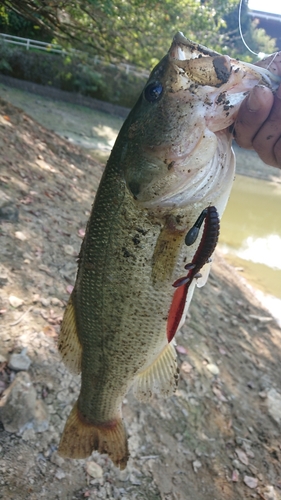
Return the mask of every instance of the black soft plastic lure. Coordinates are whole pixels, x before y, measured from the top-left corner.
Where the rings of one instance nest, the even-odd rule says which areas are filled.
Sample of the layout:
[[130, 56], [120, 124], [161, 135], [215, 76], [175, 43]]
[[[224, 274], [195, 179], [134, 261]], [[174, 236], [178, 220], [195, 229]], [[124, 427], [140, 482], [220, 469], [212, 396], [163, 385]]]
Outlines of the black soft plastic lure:
[[208, 211], [208, 207], [201, 212], [201, 213], [193, 226], [188, 232], [185, 238], [185, 243], [187, 246], [191, 246], [196, 240], [198, 236], [199, 232], [205, 218], [206, 218]]

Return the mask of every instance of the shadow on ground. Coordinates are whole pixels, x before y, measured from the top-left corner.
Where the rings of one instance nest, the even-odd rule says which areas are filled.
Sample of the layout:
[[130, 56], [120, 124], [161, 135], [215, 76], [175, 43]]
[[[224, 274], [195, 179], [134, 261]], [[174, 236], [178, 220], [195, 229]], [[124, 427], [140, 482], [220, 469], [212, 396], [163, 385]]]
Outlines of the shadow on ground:
[[[0, 481], [2, 498], [25, 499], [89, 499], [204, 500], [238, 500], [250, 498], [277, 500], [281, 498], [281, 447], [279, 414], [275, 411], [278, 406], [281, 375], [281, 332], [273, 320], [257, 301], [235, 271], [217, 254], [208, 284], [202, 289], [196, 291], [187, 323], [177, 335], [181, 379], [176, 394], [167, 401], [153, 399], [150, 405], [141, 405], [130, 394], [124, 402], [124, 415], [128, 428], [131, 457], [127, 471], [120, 473], [105, 456], [94, 454], [87, 461], [62, 460], [56, 453], [59, 438], [67, 415], [78, 394], [79, 379], [70, 375], [60, 361], [56, 348], [57, 334], [67, 299], [75, 278], [76, 261], [88, 216], [103, 168], [93, 157], [44, 128], [20, 110], [1, 100], [0, 105], [0, 140], [1, 150], [0, 191], [1, 221], [0, 230], [1, 252], [0, 277], [0, 352], [2, 356], [2, 373], [11, 353], [21, 351], [25, 346], [32, 362], [28, 371], [39, 398], [47, 405], [50, 421], [47, 431], [38, 433], [31, 427], [20, 433], [0, 432]], [[92, 461], [103, 469], [93, 473]], [[14, 307], [10, 296], [21, 300]]]

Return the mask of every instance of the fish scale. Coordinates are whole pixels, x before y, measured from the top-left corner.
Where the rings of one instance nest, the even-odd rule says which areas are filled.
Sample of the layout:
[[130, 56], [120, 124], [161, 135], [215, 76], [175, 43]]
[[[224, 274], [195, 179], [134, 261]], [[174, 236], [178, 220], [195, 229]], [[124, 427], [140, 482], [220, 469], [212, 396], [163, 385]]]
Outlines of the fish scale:
[[[120, 217], [118, 210], [112, 210], [112, 204], [107, 201], [112, 198], [112, 191], [116, 190], [116, 176], [105, 181], [94, 208], [95, 215], [88, 226], [88, 239], [92, 244], [82, 257], [77, 279], [76, 295], [77, 323], [85, 325], [79, 337], [86, 350], [82, 367], [82, 380], [80, 409], [82, 413], [94, 415], [97, 422], [114, 419], [116, 406], [120, 399], [118, 394], [122, 386], [127, 389], [136, 373], [147, 362], [147, 340], [144, 344], [143, 338], [151, 340], [149, 348], [158, 354], [159, 340], [155, 334], [159, 329], [159, 324], [162, 320], [164, 332], [166, 325], [165, 319], [167, 306], [166, 282], [163, 287], [163, 293], [155, 293], [151, 284], [151, 264], [155, 243], [162, 226], [152, 227], [145, 210], [138, 208], [127, 190], [118, 209], [130, 215], [130, 227], [128, 227], [128, 218]], [[98, 382], [93, 389], [93, 380], [104, 380], [109, 372], [114, 372], [115, 376], [106, 392], [102, 392]], [[136, 246], [133, 240], [139, 226], [147, 234], [141, 235], [140, 244]], [[85, 304], [84, 297], [91, 297], [92, 307]], [[95, 270], [87, 270], [88, 262], [95, 263]], [[159, 331], [160, 343], [163, 344], [163, 333]], [[102, 214], [102, 220], [97, 220], [99, 212]], [[91, 399], [85, 396], [91, 392]], [[109, 218], [111, 224], [104, 223]], [[147, 292], [147, 287], [152, 288]]]
[[[102, 177], [87, 227], [79, 258], [79, 265], [75, 285], [64, 314], [59, 339], [59, 349], [66, 366], [74, 373], [81, 373], [81, 388], [79, 396], [67, 420], [59, 448], [60, 455], [72, 458], [85, 458], [95, 450], [109, 455], [115, 465], [125, 469], [129, 455], [126, 431], [122, 419], [122, 402], [131, 386], [137, 399], [147, 402], [154, 394], [164, 397], [170, 396], [175, 390], [178, 378], [178, 369], [173, 338], [185, 319], [196, 283], [201, 286], [207, 280], [209, 265], [199, 269], [206, 262], [207, 249], [215, 247], [210, 242], [212, 221], [207, 217], [206, 236], [202, 236], [202, 227], [191, 246], [185, 246], [185, 238], [203, 210], [212, 206], [218, 223], [226, 205], [234, 178], [235, 164], [229, 127], [234, 121], [240, 104], [248, 91], [259, 82], [276, 89], [278, 84], [275, 74], [271, 77], [268, 71], [218, 54], [177, 34], [168, 53], [153, 70], [139, 99], [121, 129]], [[183, 301], [176, 300], [174, 284], [181, 277], [185, 266], [195, 258], [201, 264], [197, 266], [202, 278], [192, 274]]]

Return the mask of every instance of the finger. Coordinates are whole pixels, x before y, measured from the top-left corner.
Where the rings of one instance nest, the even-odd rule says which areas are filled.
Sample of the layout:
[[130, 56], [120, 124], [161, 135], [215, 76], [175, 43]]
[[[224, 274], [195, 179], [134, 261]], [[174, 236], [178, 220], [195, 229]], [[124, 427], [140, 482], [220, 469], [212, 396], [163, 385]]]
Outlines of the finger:
[[264, 121], [268, 118], [274, 99], [273, 95], [270, 89], [262, 86], [255, 86], [247, 97], [241, 104], [234, 127], [234, 136], [238, 145], [244, 148], [249, 149], [253, 147], [253, 141]]
[[254, 148], [265, 163], [277, 167], [281, 168], [281, 85], [274, 97], [274, 103], [266, 123], [261, 127], [253, 139], [252, 143]]
[[275, 53], [256, 63], [254, 64], [256, 65], [267, 69], [272, 73], [281, 76], [281, 51], [276, 53]]

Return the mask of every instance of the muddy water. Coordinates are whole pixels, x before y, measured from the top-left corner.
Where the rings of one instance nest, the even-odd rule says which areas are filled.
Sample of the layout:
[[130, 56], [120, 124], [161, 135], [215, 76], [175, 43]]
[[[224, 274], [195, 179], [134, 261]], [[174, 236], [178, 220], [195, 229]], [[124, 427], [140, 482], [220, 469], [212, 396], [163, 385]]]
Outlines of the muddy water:
[[240, 270], [245, 278], [265, 293], [273, 295], [281, 300], [281, 184], [237, 175], [230, 199], [221, 223], [220, 246], [223, 250], [228, 261]]

